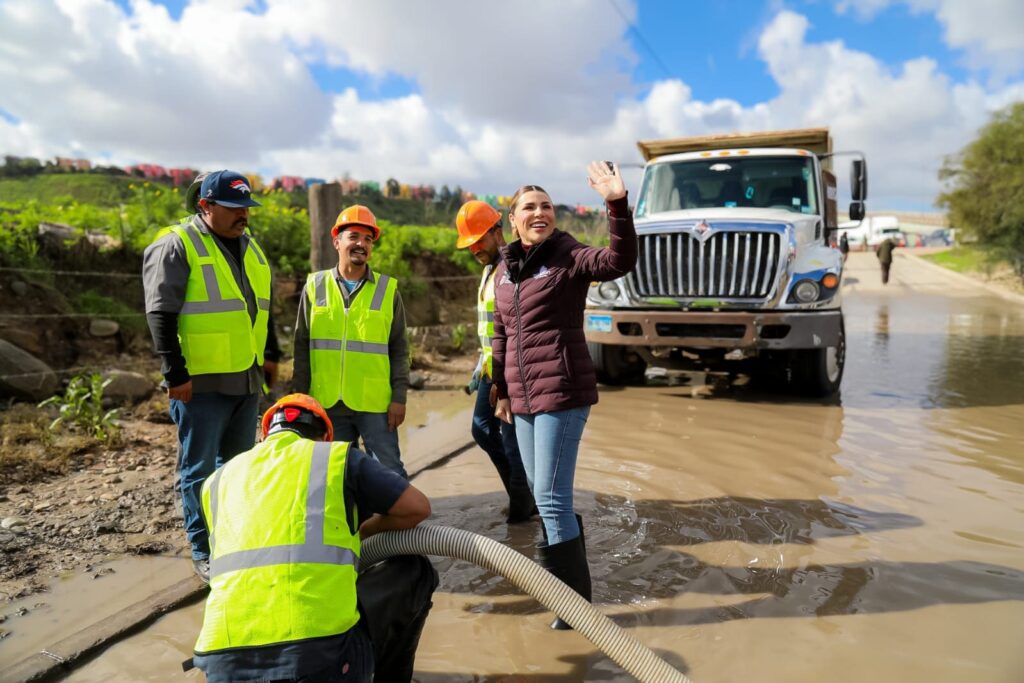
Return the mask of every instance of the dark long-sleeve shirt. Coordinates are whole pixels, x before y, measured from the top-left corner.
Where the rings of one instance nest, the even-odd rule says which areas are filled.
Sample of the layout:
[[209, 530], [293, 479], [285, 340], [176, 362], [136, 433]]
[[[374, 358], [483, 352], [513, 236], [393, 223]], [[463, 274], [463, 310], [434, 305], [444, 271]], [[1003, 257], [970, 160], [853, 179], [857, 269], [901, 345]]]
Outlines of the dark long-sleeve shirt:
[[[161, 358], [161, 371], [167, 386], [178, 386], [192, 379], [194, 393], [213, 392], [234, 395], [257, 393], [264, 383], [263, 369], [254, 364], [249, 370], [236, 373], [218, 373], [189, 376], [178, 336], [178, 318], [185, 301], [185, 292], [190, 272], [185, 246], [176, 233], [169, 233], [149, 246], [144, 252], [143, 267], [143, 280], [147, 321], [153, 338], [155, 351]], [[195, 215], [191, 219], [193, 226], [205, 233], [211, 234], [224, 255], [245, 298], [250, 319], [254, 321], [258, 312], [255, 295], [247, 280], [242, 274], [241, 257], [251, 238], [246, 234], [234, 240], [222, 238], [210, 230], [199, 216]], [[272, 315], [268, 320], [268, 332], [264, 356], [266, 360], [277, 361], [281, 355]]]

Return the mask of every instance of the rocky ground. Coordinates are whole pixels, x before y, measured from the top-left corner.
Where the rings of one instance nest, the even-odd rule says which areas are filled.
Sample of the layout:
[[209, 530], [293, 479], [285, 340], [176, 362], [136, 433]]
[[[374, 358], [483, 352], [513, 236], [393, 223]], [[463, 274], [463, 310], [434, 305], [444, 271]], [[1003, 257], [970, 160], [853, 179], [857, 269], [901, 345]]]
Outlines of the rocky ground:
[[[44, 436], [50, 415], [30, 404], [17, 404], [0, 413], [0, 450], [21, 453], [23, 457], [0, 459], [0, 600], [9, 601], [44, 590], [55, 577], [72, 572], [90, 572], [101, 577], [103, 562], [129, 554], [161, 554], [187, 556], [187, 547], [174, 492], [177, 445], [175, 429], [167, 417], [165, 396], [159, 390], [145, 400], [124, 408], [117, 437], [105, 443], [77, 433]], [[469, 354], [444, 356], [425, 353], [419, 357], [415, 380], [427, 389], [460, 387], [467, 380], [476, 356]], [[0, 640], [6, 633], [0, 625]]]

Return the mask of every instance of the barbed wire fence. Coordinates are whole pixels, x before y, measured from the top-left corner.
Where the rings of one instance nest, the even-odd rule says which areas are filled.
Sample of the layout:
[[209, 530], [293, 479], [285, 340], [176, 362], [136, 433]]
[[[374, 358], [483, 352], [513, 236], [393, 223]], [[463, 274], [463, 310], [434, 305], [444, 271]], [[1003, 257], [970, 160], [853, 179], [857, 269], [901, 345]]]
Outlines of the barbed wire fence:
[[[145, 312], [118, 313], [110, 312], [83, 313], [77, 312], [49, 312], [45, 313], [0, 313], [0, 325], [6, 320], [15, 321], [48, 320], [65, 319], [69, 320], [96, 319], [123, 320], [145, 318]], [[10, 266], [0, 266], [0, 272], [36, 275], [52, 275], [68, 277], [101, 277], [124, 280], [135, 280], [141, 282], [143, 274], [134, 272], [72, 270], [29, 268]], [[450, 331], [460, 326], [467, 326], [470, 321], [461, 323], [421, 326], [412, 326], [408, 328], [415, 337], [422, 337], [435, 331]], [[93, 364], [49, 371], [58, 377], [74, 376], [79, 374], [100, 372], [107, 369], [97, 364]], [[467, 282], [480, 280], [478, 275], [455, 275], [453, 276], [414, 276], [419, 282]], [[117, 363], [118, 369], [133, 371], [139, 370], [152, 371], [156, 358], [148, 363]], [[21, 379], [45, 376], [46, 372], [25, 372], [27, 373], [0, 374], [0, 380]], [[273, 279], [279, 283], [305, 284], [307, 278], [301, 277], [277, 276]], [[294, 292], [283, 294], [285, 298], [301, 297], [301, 288]]]

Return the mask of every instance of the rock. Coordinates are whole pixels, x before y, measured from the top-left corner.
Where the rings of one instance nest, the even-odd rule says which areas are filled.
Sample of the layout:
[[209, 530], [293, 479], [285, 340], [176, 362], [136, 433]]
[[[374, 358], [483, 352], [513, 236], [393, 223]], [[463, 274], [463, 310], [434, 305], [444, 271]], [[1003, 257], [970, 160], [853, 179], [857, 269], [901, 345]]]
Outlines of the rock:
[[23, 485], [14, 489], [12, 492], [16, 494], [21, 494], [30, 493], [29, 487]]
[[95, 337], [108, 337], [116, 335], [119, 330], [119, 326], [117, 322], [104, 319], [91, 319], [89, 327], [89, 334]]
[[109, 502], [117, 500], [121, 495], [114, 493], [102, 493], [99, 497], [100, 500]]
[[26, 295], [28, 291], [28, 286], [25, 282], [18, 280], [14, 280], [10, 285], [11, 290], [15, 296], [22, 297]]
[[11, 530], [16, 526], [24, 526], [28, 523], [23, 518], [12, 516], [0, 520], [0, 528]]
[[45, 511], [51, 508], [52, 504], [48, 502], [40, 503], [34, 506], [32, 509], [33, 512], [38, 512]]
[[8, 496], [3, 494], [0, 494], [0, 502], [8, 502], [9, 500]]
[[419, 390], [423, 389], [426, 383], [426, 377], [422, 374], [416, 371], [411, 371], [409, 375], [409, 387], [415, 390]]
[[116, 467], [106, 467], [102, 472], [103, 475], [111, 475], [120, 473], [120, 469]]
[[0, 395], [12, 396], [36, 401], [40, 401], [53, 395], [59, 387], [57, 376], [48, 365], [20, 348], [0, 338]]
[[123, 480], [120, 475], [114, 474], [106, 479], [104, 483], [111, 484], [121, 483]]
[[155, 388], [154, 382], [144, 375], [136, 372], [116, 370], [103, 373], [104, 380], [110, 380], [110, 384], [105, 387], [103, 393], [104, 398], [126, 401], [138, 401], [151, 395]]
[[117, 533], [120, 531], [120, 526], [116, 520], [97, 520], [93, 526], [93, 530], [96, 534]]
[[25, 351], [37, 357], [42, 357], [46, 355], [46, 342], [44, 333], [42, 328], [34, 325], [18, 328], [8, 327], [4, 327], [0, 328], [0, 338], [4, 339]]

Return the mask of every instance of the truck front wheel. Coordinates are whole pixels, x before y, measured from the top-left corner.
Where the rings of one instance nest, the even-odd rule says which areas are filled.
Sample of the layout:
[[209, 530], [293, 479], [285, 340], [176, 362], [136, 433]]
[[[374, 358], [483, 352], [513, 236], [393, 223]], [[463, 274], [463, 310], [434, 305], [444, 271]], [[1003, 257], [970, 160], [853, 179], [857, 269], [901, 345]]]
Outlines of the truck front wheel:
[[845, 341], [845, 327], [842, 317], [840, 323], [838, 342], [836, 346], [819, 349], [796, 350], [791, 352], [791, 379], [794, 389], [801, 395], [812, 397], [828, 397], [838, 392], [844, 371], [846, 346]]
[[595, 368], [598, 381], [604, 385], [614, 386], [642, 382], [647, 364], [636, 353], [631, 351], [626, 346], [601, 344], [596, 342], [586, 342]]

